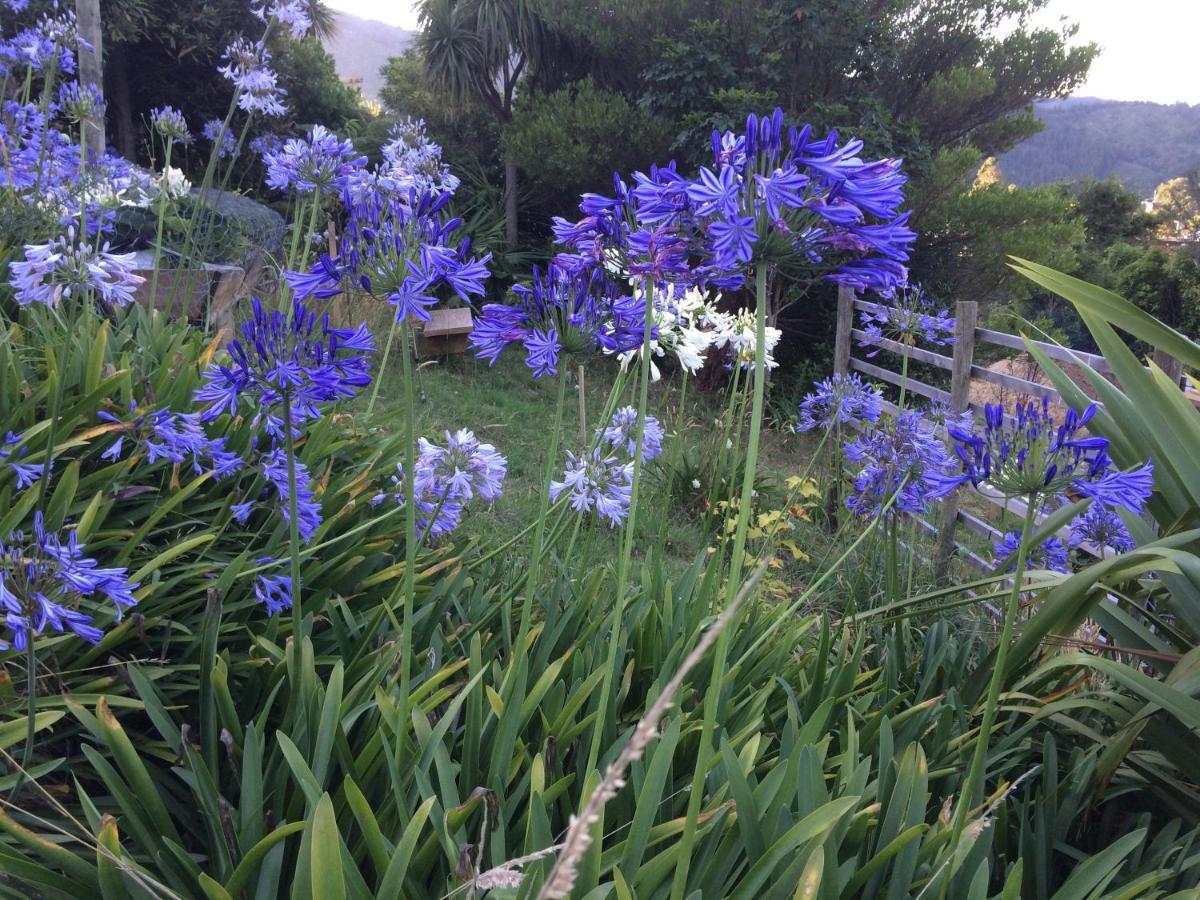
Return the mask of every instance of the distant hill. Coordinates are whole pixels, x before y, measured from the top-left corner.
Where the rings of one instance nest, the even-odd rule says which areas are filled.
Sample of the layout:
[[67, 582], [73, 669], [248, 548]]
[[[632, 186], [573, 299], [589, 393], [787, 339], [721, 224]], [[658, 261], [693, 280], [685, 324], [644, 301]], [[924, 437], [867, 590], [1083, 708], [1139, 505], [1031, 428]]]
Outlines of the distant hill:
[[1006, 181], [1025, 186], [1091, 177], [1117, 176], [1127, 187], [1148, 198], [1159, 183], [1200, 168], [1200, 106], [1174, 105], [1081, 98], [1040, 102], [1035, 107], [1046, 128], [999, 158]]
[[339, 76], [344, 80], [362, 78], [362, 94], [369, 99], [376, 99], [383, 82], [379, 71], [391, 56], [400, 56], [413, 41], [414, 33], [402, 28], [377, 21], [365, 19], [343, 12], [335, 12], [337, 27], [333, 37], [325, 41], [325, 48], [334, 58]]

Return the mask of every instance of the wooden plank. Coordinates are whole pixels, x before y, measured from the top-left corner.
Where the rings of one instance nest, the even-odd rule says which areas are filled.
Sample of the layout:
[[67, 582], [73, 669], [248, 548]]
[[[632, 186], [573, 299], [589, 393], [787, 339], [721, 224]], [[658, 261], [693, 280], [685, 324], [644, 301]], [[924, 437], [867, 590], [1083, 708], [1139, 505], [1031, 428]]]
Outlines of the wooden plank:
[[[899, 386], [903, 380], [900, 375], [882, 367], [851, 357], [849, 361], [849, 368], [894, 385]], [[928, 385], [909, 377], [906, 383], [906, 390], [933, 400], [940, 400], [944, 402], [950, 402], [951, 396], [948, 392]]]
[[[1049, 357], [1057, 361], [1085, 366], [1105, 374], [1112, 374], [1111, 368], [1103, 357], [1082, 351], [1074, 350], [1055, 344], [1032, 340], [1032, 344], [1041, 350]], [[1024, 339], [1019, 336], [984, 328], [975, 328], [975, 339], [986, 343], [1027, 352], [1027, 348]]]
[[[950, 405], [955, 410], [971, 409], [970, 398], [971, 373], [973, 368], [978, 309], [975, 301], [961, 301], [956, 304], [955, 339], [952, 353]], [[956, 548], [955, 533], [958, 520], [958, 503], [957, 492], [944, 499], [940, 505], [939, 534], [935, 554], [935, 574], [940, 581], [946, 576], [950, 557]]]
[[[932, 365], [948, 370], [952, 368], [952, 358], [948, 356], [923, 349], [919, 347], [907, 347], [902, 343], [886, 338], [872, 339], [871, 344], [880, 348], [902, 355], [906, 352], [912, 360]], [[860, 341], [867, 339], [867, 332], [856, 328], [851, 331], [851, 336]]]
[[834, 374], [847, 375], [850, 369], [851, 345], [851, 333], [853, 329], [853, 315], [856, 304], [855, 291], [846, 285], [839, 285], [834, 356]]
[[1061, 397], [1058, 391], [1051, 386], [1041, 384], [1019, 377], [996, 371], [976, 365], [971, 365], [971, 377], [997, 385], [1016, 392], [1020, 395], [1027, 395], [1039, 397], [1047, 397], [1052, 401], [1061, 401]]
[[993, 541], [1002, 536], [1002, 532], [989, 523], [978, 517], [959, 508], [957, 511], [957, 517], [958, 521], [968, 528], [981, 536]]

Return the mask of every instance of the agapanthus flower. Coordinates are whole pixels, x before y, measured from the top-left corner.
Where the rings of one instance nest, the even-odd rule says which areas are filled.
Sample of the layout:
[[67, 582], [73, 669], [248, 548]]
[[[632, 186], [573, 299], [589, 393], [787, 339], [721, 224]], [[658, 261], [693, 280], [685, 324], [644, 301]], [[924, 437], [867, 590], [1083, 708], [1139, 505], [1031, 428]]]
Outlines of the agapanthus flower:
[[465, 301], [483, 292], [491, 256], [471, 257], [469, 238], [454, 245], [454, 233], [462, 224], [460, 219], [445, 220], [443, 213], [451, 195], [409, 192], [402, 198], [375, 184], [362, 191], [348, 182], [341, 193], [348, 218], [336, 258], [323, 254], [309, 272], [288, 272], [284, 275], [298, 298], [330, 298], [347, 290], [361, 291], [392, 304], [398, 321], [412, 320], [429, 321], [431, 309], [438, 301], [433, 292], [444, 284]]
[[830, 378], [817, 382], [814, 391], [806, 394], [799, 405], [799, 416], [796, 427], [797, 431], [807, 431], [816, 428], [827, 428], [835, 425], [872, 424], [878, 421], [881, 413], [881, 395], [877, 386], [867, 383], [856, 372], [848, 375], [836, 374]]
[[589, 453], [576, 454], [566, 450], [567, 461], [562, 481], [550, 481], [550, 498], [555, 501], [564, 493], [568, 493], [572, 508], [581, 512], [594, 511], [613, 528], [621, 524], [628, 515], [631, 500], [633, 465], [632, 461], [622, 461], [598, 448]]
[[1100, 550], [1111, 549], [1119, 554], [1134, 550], [1135, 543], [1120, 515], [1114, 510], [1099, 502], [1093, 502], [1084, 514], [1073, 520], [1070, 526], [1071, 544], [1087, 543]]
[[1152, 468], [1149, 463], [1127, 473], [1115, 469], [1107, 453], [1108, 439], [1083, 433], [1097, 408], [1093, 403], [1081, 414], [1069, 408], [1059, 423], [1051, 414], [1048, 397], [1039, 404], [1033, 401], [1018, 403], [1011, 418], [1001, 405], [986, 405], [982, 433], [956, 428], [949, 429], [962, 472], [945, 478], [937, 491], [941, 496], [960, 484], [985, 485], [1003, 497], [1050, 498], [1065, 495], [1068, 491], [1090, 496], [1110, 506], [1119, 506], [1139, 514], [1153, 487]]
[[[638, 444], [637, 435], [638, 410], [631, 405], [616, 410], [608, 425], [597, 428], [596, 432], [603, 442], [615, 449], [621, 450], [631, 458], [635, 456]], [[642, 444], [642, 460], [648, 462], [661, 454], [664, 432], [657, 418], [648, 414], [644, 417]]]
[[973, 428], [975, 420], [973, 411], [969, 409], [961, 410], [957, 409], [949, 402], [945, 400], [933, 400], [923, 411], [925, 418], [932, 424], [948, 432], [952, 427], [961, 431], [969, 431]]
[[322, 125], [315, 125], [304, 138], [289, 139], [276, 151], [267, 154], [264, 159], [267, 169], [266, 185], [279, 190], [306, 193], [319, 190], [323, 192], [340, 189], [345, 178], [352, 172], [365, 166], [366, 158], [357, 155], [352, 142], [340, 139]]
[[[718, 348], [728, 348], [731, 359], [729, 365], [739, 365], [747, 371], [755, 366], [757, 339], [756, 315], [754, 311], [740, 308], [737, 313], [727, 317], [718, 329], [714, 331], [713, 344]], [[768, 369], [776, 368], [778, 364], [773, 355], [773, 351], [782, 337], [782, 333], [778, 328], [766, 326], [765, 333], [764, 365]]]
[[385, 163], [379, 171], [380, 176], [389, 179], [405, 196], [412, 189], [419, 194], [427, 192], [433, 194], [454, 193], [461, 181], [450, 172], [449, 166], [442, 162], [442, 148], [427, 137], [424, 120], [406, 117], [391, 128], [388, 139], [380, 149]]
[[283, 102], [286, 91], [278, 86], [278, 75], [269, 67], [270, 55], [262, 41], [252, 42], [240, 37], [227, 47], [223, 55], [224, 63], [217, 71], [233, 83], [238, 92], [238, 107], [247, 113], [257, 112], [266, 116], [282, 116], [287, 112]]
[[[283, 612], [292, 607], [292, 581], [290, 576], [285, 574], [257, 574], [255, 580], [255, 599], [265, 607], [268, 616]], [[267, 565], [278, 564], [284, 561], [269, 557], [264, 557], [257, 560], [257, 565]]]
[[70, 632], [92, 643], [98, 643], [104, 632], [94, 624], [93, 616], [80, 610], [81, 601], [104, 598], [113, 604], [117, 621], [121, 619], [123, 611], [137, 603], [132, 593], [139, 585], [131, 582], [126, 568], [102, 568], [94, 558], [87, 557], [75, 531], [70, 531], [65, 538], [46, 530], [41, 511], [35, 514], [32, 538], [28, 541], [23, 531], [11, 532], [0, 545], [0, 607], [10, 634], [7, 640], [0, 640], [0, 649], [25, 649], [30, 641], [49, 630], [59, 633]]
[[99, 88], [93, 84], [82, 84], [76, 81], [64, 83], [60, 88], [58, 104], [61, 113], [70, 120], [77, 123], [102, 117], [107, 106]]
[[237, 140], [231, 128], [226, 128], [220, 120], [213, 119], [205, 122], [200, 132], [212, 145], [219, 159], [232, 158], [237, 152]]
[[[1068, 557], [1068, 549], [1057, 537], [1049, 536], [1030, 546], [1027, 556], [1027, 566], [1032, 569], [1042, 569], [1063, 573], [1069, 572]], [[1009, 566], [1016, 559], [1021, 543], [1022, 535], [1021, 531], [1010, 531], [994, 542], [994, 557], [999, 565]]]
[[919, 285], [897, 287], [889, 303], [872, 305], [861, 312], [861, 321], [865, 336], [859, 345], [863, 347], [877, 347], [867, 357], [877, 355], [881, 339], [889, 339], [911, 347], [921, 340], [940, 347], [954, 344], [955, 318], [945, 309], [939, 310]]
[[264, 0], [259, 4], [251, 6], [253, 13], [265, 22], [275, 21], [287, 27], [292, 37], [296, 39], [303, 38], [312, 26], [306, 3], [301, 0]]
[[175, 142], [188, 143], [191, 138], [186, 119], [180, 111], [168, 104], [152, 111], [151, 116], [152, 127], [165, 141], [171, 143]]
[[[311, 539], [323, 520], [320, 505], [311, 486], [311, 476], [306, 465], [297, 459], [295, 464], [297, 527], [300, 538], [306, 542]], [[260, 458], [260, 470], [274, 492], [277, 501], [275, 505], [285, 524], [291, 524], [291, 499], [286, 452], [283, 447], [275, 447]]]
[[[710, 300], [705, 290], [699, 287], [669, 282], [652, 285], [650, 352], [652, 359], [650, 367], [652, 381], [662, 378], [656, 360], [672, 354], [687, 373], [695, 374], [702, 368], [723, 324], [732, 323], [732, 318], [718, 313], [716, 307], [720, 294]], [[644, 319], [646, 280], [634, 281], [632, 296], [617, 307], [626, 315], [611, 317], [602, 327], [602, 345], [606, 352], [616, 353], [623, 368], [640, 358], [643, 351], [642, 323]], [[628, 346], [628, 350], [619, 351], [619, 346]], [[617, 340], [619, 328], [624, 331]]]
[[24, 437], [8, 431], [0, 445], [0, 466], [7, 468], [13, 472], [18, 490], [23, 490], [29, 487], [39, 480], [43, 473], [44, 466], [40, 464], [23, 463], [19, 461], [28, 454], [29, 448], [24, 443]]
[[[461, 429], [456, 432], [445, 431], [445, 447], [420, 437], [414, 476], [414, 500], [418, 515], [416, 524], [418, 532], [429, 537], [439, 537], [457, 528], [467, 504], [476, 500], [491, 502], [500, 497], [507, 472], [507, 461], [492, 444], [480, 442], [471, 430]], [[404, 469], [402, 464], [397, 466], [398, 474], [392, 478], [393, 492], [376, 497], [377, 502], [390, 495], [400, 505], [405, 504]]]
[[127, 417], [123, 419], [105, 411], [97, 413], [101, 419], [118, 427], [116, 441], [100, 455], [104, 460], [117, 461], [132, 447], [137, 447], [146, 454], [147, 463], [153, 464], [161, 459], [180, 464], [190, 461], [194, 473], [211, 472], [219, 480], [236, 474], [242, 467], [242, 458], [227, 448], [225, 437], [209, 438], [201, 422], [199, 413], [186, 413], [163, 409], [138, 413], [136, 401], [131, 400]]
[[135, 290], [145, 279], [133, 272], [133, 254], [112, 254], [107, 243], [101, 246], [83, 240], [76, 241], [73, 227], [68, 233], [45, 244], [24, 246], [25, 259], [9, 263], [13, 274], [9, 282], [15, 289], [15, 298], [20, 305], [39, 303], [53, 307], [63, 299], [88, 298], [105, 310], [133, 303]]
[[365, 324], [354, 330], [333, 328], [327, 315], [319, 317], [297, 298], [290, 317], [279, 311], [267, 312], [257, 298], [253, 299], [253, 317], [240, 327], [241, 337], [228, 343], [229, 361], [212, 363], [204, 372], [204, 385], [195, 392], [195, 401], [206, 405], [199, 418], [204, 423], [226, 413], [234, 416], [245, 402], [254, 410], [254, 426], [262, 424], [270, 436], [282, 439], [284, 406], [290, 406], [293, 429], [322, 416], [322, 405], [350, 398], [371, 382], [370, 358], [375, 349], [373, 339]]
[[[557, 374], [560, 354], [584, 355], [611, 346], [627, 350], [634, 346], [627, 333], [634, 330], [629, 323], [620, 324], [617, 320], [629, 312], [609, 289], [611, 285], [593, 273], [571, 272], [553, 264], [543, 272], [535, 267], [530, 283], [513, 286], [513, 304], [485, 304], [468, 339], [478, 358], [494, 363], [508, 346], [521, 344], [526, 354], [526, 363], [536, 378]], [[618, 335], [618, 327], [624, 327], [625, 337]], [[635, 338], [640, 344], [641, 336], [639, 332]]]
[[952, 463], [944, 445], [920, 414], [912, 410], [902, 412], [894, 418], [881, 418], [871, 430], [847, 443], [844, 449], [846, 458], [851, 467], [858, 467], [851, 493], [846, 502], [847, 507], [860, 516], [867, 517], [877, 515], [892, 497], [897, 497], [888, 512], [893, 515], [897, 512], [924, 513]]

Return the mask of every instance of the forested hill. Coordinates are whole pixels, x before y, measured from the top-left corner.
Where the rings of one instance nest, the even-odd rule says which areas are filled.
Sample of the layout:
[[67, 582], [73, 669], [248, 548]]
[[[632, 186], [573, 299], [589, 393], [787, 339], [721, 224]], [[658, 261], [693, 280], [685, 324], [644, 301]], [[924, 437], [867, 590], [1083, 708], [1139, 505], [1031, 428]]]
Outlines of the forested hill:
[[334, 58], [338, 74], [343, 79], [362, 78], [362, 95], [372, 99], [376, 97], [382, 84], [381, 68], [390, 57], [401, 55], [412, 42], [413, 33], [405, 29], [377, 21], [365, 19], [343, 12], [335, 12], [336, 30], [332, 37], [325, 41], [325, 48]]
[[1045, 124], [1044, 130], [999, 158], [1006, 181], [1025, 186], [1082, 178], [1115, 176], [1143, 197], [1149, 197], [1158, 184], [1200, 167], [1200, 105], [1169, 105], [1082, 98], [1037, 103], [1037, 112]]

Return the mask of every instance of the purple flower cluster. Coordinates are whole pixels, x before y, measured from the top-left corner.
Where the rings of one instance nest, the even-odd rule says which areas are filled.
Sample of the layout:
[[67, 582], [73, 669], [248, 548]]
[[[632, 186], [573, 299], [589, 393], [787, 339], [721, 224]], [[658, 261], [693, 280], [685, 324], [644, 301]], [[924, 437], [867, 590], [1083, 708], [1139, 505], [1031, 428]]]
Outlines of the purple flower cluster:
[[88, 298], [103, 310], [126, 306], [134, 300], [134, 291], [145, 279], [133, 272], [133, 255], [111, 253], [107, 244], [100, 246], [86, 240], [76, 241], [73, 227], [67, 233], [44, 244], [25, 246], [25, 259], [9, 263], [13, 274], [10, 283], [15, 289], [15, 298], [20, 305], [38, 303], [55, 307], [61, 299]]
[[461, 219], [445, 220], [443, 213], [451, 195], [409, 192], [402, 197], [389, 192], [378, 183], [369, 182], [362, 191], [347, 183], [342, 193], [348, 219], [336, 259], [323, 255], [309, 273], [289, 272], [285, 276], [298, 298], [328, 298], [349, 290], [360, 290], [394, 305], [397, 321], [430, 319], [429, 309], [438, 303], [433, 291], [444, 284], [464, 301], [483, 293], [491, 255], [471, 257], [469, 238], [454, 245], [454, 234], [461, 225]]
[[864, 381], [856, 372], [848, 375], [838, 374], [816, 383], [815, 390], [804, 397], [799, 406], [799, 416], [795, 430], [803, 432], [814, 429], [857, 423], [865, 425], [877, 423], [881, 413], [881, 395], [877, 387]]
[[278, 117], [286, 113], [283, 99], [287, 92], [278, 85], [278, 76], [270, 66], [270, 55], [263, 41], [252, 42], [243, 37], [238, 37], [226, 49], [223, 54], [224, 64], [217, 69], [226, 78], [235, 85], [239, 108], [248, 113], [256, 112], [268, 117]]
[[303, 38], [312, 26], [307, 5], [303, 0], [262, 0], [259, 4], [252, 6], [252, 12], [264, 22], [276, 22], [286, 27], [294, 39]]
[[8, 640], [0, 640], [0, 649], [25, 649], [31, 640], [49, 630], [59, 633], [70, 632], [92, 643], [98, 643], [104, 632], [93, 624], [93, 617], [78, 608], [81, 599], [101, 596], [113, 603], [118, 622], [124, 610], [137, 602], [132, 593], [139, 585], [130, 582], [126, 568], [101, 568], [95, 559], [83, 556], [84, 547], [73, 530], [65, 539], [45, 529], [42, 513], [37, 512], [34, 519], [32, 541], [21, 532], [10, 533], [0, 544], [0, 609], [10, 633]]
[[[418, 511], [417, 528], [422, 536], [440, 537], [459, 527], [466, 505], [475, 499], [491, 503], [501, 495], [507, 471], [507, 461], [492, 444], [480, 442], [471, 430], [461, 429], [456, 432], [445, 431], [445, 447], [423, 438], [419, 438], [419, 450], [414, 473], [414, 502]], [[403, 465], [393, 479], [394, 491], [374, 498], [379, 503], [389, 495], [402, 506], [405, 502]]]
[[[597, 435], [606, 444], [615, 449], [622, 451], [632, 459], [636, 455], [637, 445], [637, 430], [638, 410], [632, 406], [627, 406], [617, 410], [606, 427], [601, 427], [596, 430]], [[654, 416], [646, 415], [643, 423], [642, 460], [648, 462], [661, 454], [664, 432], [658, 420]]]
[[24, 443], [24, 436], [17, 435], [9, 430], [0, 444], [0, 463], [13, 472], [18, 490], [23, 490], [29, 487], [40, 479], [43, 473], [43, 465], [24, 463], [19, 461], [28, 454], [28, 447]]
[[43, 15], [34, 26], [23, 28], [11, 38], [0, 41], [0, 66], [4, 76], [18, 79], [34, 72], [55, 72], [63, 74], [75, 73], [75, 51], [80, 48], [91, 49], [91, 45], [81, 39], [77, 31], [75, 13], [67, 11], [54, 16]]
[[212, 363], [204, 373], [204, 385], [194, 393], [196, 401], [207, 405], [200, 415], [201, 422], [209, 422], [224, 413], [235, 415], [244, 401], [255, 410], [254, 425], [262, 425], [273, 438], [283, 438], [282, 408], [289, 406], [294, 429], [321, 416], [321, 406], [355, 396], [360, 389], [370, 383], [370, 356], [375, 349], [371, 334], [364, 325], [353, 331], [331, 327], [327, 315], [319, 318], [300, 300], [295, 300], [290, 318], [280, 311], [267, 312], [257, 298], [253, 301], [253, 317], [241, 325], [241, 337], [228, 343], [229, 363]]
[[1108, 439], [1082, 433], [1097, 409], [1094, 403], [1081, 414], [1070, 408], [1059, 423], [1051, 414], [1047, 397], [1039, 404], [1031, 400], [1017, 405], [1011, 418], [999, 404], [986, 406], [983, 433], [957, 428], [948, 429], [963, 471], [943, 478], [937, 492], [944, 495], [962, 483], [986, 485], [1004, 497], [1051, 498], [1062, 496], [1069, 490], [1094, 499], [1106, 505], [1140, 513], [1154, 486], [1150, 463], [1126, 473], [1116, 469], [1107, 453]]
[[1134, 550], [1135, 544], [1124, 522], [1116, 511], [1098, 502], [1093, 502], [1085, 513], [1074, 520], [1070, 525], [1071, 544], [1088, 543], [1101, 550], [1110, 549], [1119, 554]]
[[[255, 592], [256, 600], [264, 606], [268, 616], [290, 609], [292, 605], [292, 581], [290, 575], [280, 574], [273, 575], [261, 574], [255, 577]], [[265, 557], [257, 560], [258, 565], [276, 564], [283, 561], [270, 557]]]
[[[1056, 537], [1048, 536], [1029, 547], [1027, 563], [1030, 568], [1038, 568], [1056, 572], [1065, 573], [1069, 571], [1068, 560], [1068, 548]], [[994, 556], [999, 567], [1011, 564], [1016, 557], [1020, 547], [1022, 536], [1021, 531], [1009, 531], [994, 542]]]
[[59, 88], [58, 111], [70, 121], [77, 123], [102, 116], [106, 108], [106, 104], [100, 90], [93, 84], [82, 85], [75, 81], [65, 83]]
[[916, 411], [904, 411], [894, 418], [881, 419], [871, 431], [847, 443], [844, 449], [847, 461], [859, 467], [854, 480], [852, 491], [846, 502], [849, 509], [861, 517], [877, 516], [892, 497], [897, 497], [889, 511], [892, 516], [897, 512], [922, 513], [928, 506], [951, 466], [951, 460], [942, 441], [935, 436], [927, 421]]
[[151, 122], [153, 129], [168, 143], [176, 142], [187, 143], [191, 140], [190, 132], [185, 118], [180, 111], [168, 104], [152, 111]]
[[99, 412], [100, 419], [118, 426], [120, 430], [116, 441], [100, 456], [109, 461], [119, 461], [126, 449], [126, 439], [146, 453], [147, 463], [153, 464], [161, 459], [180, 465], [190, 460], [194, 472], [210, 471], [219, 480], [239, 473], [243, 460], [235, 453], [227, 449], [225, 437], [210, 439], [205, 432], [199, 413], [184, 413], [161, 409], [138, 414], [136, 401], [131, 401], [128, 418], [123, 419], [104, 411]]
[[237, 154], [237, 141], [231, 129], [226, 127], [220, 120], [213, 119], [206, 122], [201, 129], [201, 133], [213, 146], [215, 152], [220, 159], [231, 158]]
[[279, 149], [266, 154], [264, 159], [267, 169], [267, 185], [277, 190], [304, 193], [318, 191], [341, 190], [353, 173], [365, 167], [367, 158], [357, 155], [353, 145], [349, 140], [341, 140], [322, 125], [315, 125], [305, 137], [286, 140]]
[[411, 190], [421, 193], [441, 194], [455, 192], [461, 181], [450, 172], [449, 166], [442, 161], [442, 148], [427, 137], [424, 120], [414, 120], [407, 117], [391, 128], [388, 141], [382, 146], [381, 151], [385, 164], [380, 171], [380, 176], [389, 179], [394, 188], [406, 194]]
[[564, 492], [569, 495], [571, 506], [579, 512], [594, 511], [613, 528], [621, 524], [628, 515], [631, 501], [633, 462], [620, 460], [614, 455], [607, 455], [599, 447], [589, 453], [577, 455], [566, 450], [567, 462], [562, 480], [550, 482], [550, 500], [557, 500]]
[[[286, 451], [280, 447], [276, 447], [261, 456], [259, 463], [261, 472], [269, 486], [265, 492], [268, 496], [273, 488], [277, 501], [276, 505], [285, 524], [291, 525], [290, 492]], [[311, 487], [312, 478], [306, 466], [297, 459], [296, 466], [296, 490], [297, 526], [300, 537], [306, 542], [310, 540], [323, 521], [321, 508]], [[256, 500], [252, 499], [231, 506], [235, 522], [245, 523], [258, 506]]]
[[[954, 344], [955, 318], [945, 309], [938, 310], [933, 302], [920, 287], [904, 285], [897, 288], [889, 304], [875, 304], [861, 312], [862, 326], [866, 336], [860, 343], [860, 347], [879, 346], [882, 339], [890, 339], [909, 346], [915, 345], [920, 338], [938, 347]], [[880, 350], [874, 349], [867, 357], [876, 355]]]
[[641, 346], [643, 337], [644, 305], [639, 298], [618, 295], [611, 282], [594, 271], [569, 270], [553, 264], [543, 272], [535, 268], [530, 284], [513, 286], [513, 304], [485, 304], [469, 340], [478, 358], [494, 363], [508, 346], [520, 343], [525, 350], [526, 363], [536, 378], [557, 374], [560, 354], [582, 354], [603, 350], [616, 353], [624, 353]]

